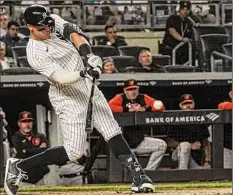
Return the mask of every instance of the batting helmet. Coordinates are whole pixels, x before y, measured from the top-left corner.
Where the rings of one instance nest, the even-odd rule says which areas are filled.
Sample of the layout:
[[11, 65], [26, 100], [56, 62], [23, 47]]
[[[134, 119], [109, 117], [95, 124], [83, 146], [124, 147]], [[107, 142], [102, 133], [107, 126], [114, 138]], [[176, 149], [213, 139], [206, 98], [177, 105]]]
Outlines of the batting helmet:
[[38, 26], [44, 26], [48, 25], [49, 26], [53, 26], [55, 25], [55, 21], [54, 20], [50, 15], [49, 13], [44, 6], [40, 5], [31, 5], [26, 9], [24, 13], [24, 17], [26, 24], [28, 24]]

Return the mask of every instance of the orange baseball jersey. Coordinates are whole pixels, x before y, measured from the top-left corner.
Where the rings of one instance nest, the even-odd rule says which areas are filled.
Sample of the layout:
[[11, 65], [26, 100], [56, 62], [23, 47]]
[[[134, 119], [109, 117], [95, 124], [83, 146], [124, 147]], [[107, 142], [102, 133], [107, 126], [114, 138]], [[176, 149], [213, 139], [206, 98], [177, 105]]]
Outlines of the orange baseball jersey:
[[154, 100], [155, 101], [156, 101], [155, 99], [145, 94], [140, 94], [140, 92], [135, 100], [129, 100], [126, 96], [125, 94], [121, 93], [122, 94], [118, 94], [109, 101], [109, 105], [113, 113], [128, 112], [128, 111], [130, 104], [139, 104], [142, 106], [146, 107], [146, 111], [164, 111], [165, 109], [164, 104], [161, 109], [158, 110], [153, 107]]
[[218, 109], [225, 110], [232, 110], [232, 102], [226, 101], [224, 102], [222, 102], [218, 104]]

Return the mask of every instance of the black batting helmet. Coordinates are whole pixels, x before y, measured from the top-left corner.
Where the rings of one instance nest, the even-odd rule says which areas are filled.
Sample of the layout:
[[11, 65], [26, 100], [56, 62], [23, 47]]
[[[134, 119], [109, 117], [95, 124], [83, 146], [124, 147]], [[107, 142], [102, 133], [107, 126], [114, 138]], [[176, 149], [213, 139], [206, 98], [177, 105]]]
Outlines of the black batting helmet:
[[55, 21], [54, 20], [50, 15], [46, 8], [44, 6], [40, 5], [31, 5], [26, 9], [24, 13], [24, 17], [26, 24], [28, 24], [36, 26], [44, 26], [48, 25], [49, 26], [53, 26], [55, 25]]

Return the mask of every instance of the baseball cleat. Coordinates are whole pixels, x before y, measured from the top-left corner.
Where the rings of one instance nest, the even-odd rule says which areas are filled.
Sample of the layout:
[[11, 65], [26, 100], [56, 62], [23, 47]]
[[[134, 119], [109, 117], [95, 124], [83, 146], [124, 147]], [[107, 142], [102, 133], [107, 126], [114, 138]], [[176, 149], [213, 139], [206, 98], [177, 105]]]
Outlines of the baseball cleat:
[[132, 184], [131, 191], [135, 193], [153, 193], [155, 190], [154, 185], [150, 178], [147, 175], [143, 174], [144, 175], [140, 175], [139, 178], [134, 177], [133, 180]]
[[4, 188], [7, 195], [16, 195], [19, 187], [19, 185], [22, 180], [23, 179], [27, 179], [28, 177], [17, 165], [22, 161], [19, 159], [13, 158], [9, 158], [7, 161], [5, 175], [4, 184]]

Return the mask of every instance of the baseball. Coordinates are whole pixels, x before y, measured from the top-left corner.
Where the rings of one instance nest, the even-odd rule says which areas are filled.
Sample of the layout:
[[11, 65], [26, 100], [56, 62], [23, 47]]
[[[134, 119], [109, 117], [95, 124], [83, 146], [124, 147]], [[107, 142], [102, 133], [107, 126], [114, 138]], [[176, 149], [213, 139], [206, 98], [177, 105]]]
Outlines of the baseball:
[[163, 106], [163, 103], [161, 101], [157, 100], [155, 100], [153, 104], [153, 106], [156, 110], [160, 110]]

